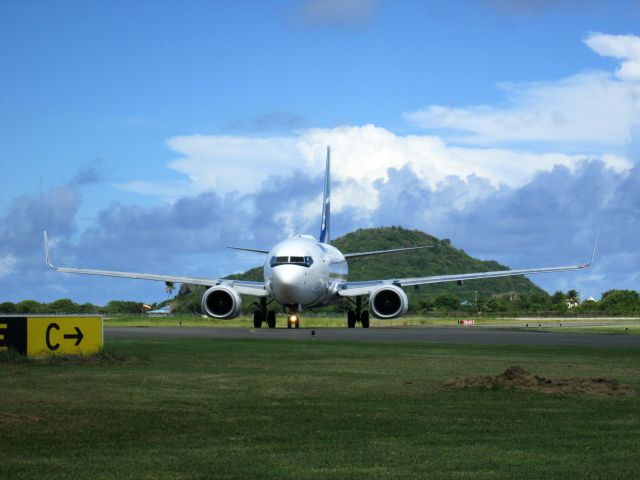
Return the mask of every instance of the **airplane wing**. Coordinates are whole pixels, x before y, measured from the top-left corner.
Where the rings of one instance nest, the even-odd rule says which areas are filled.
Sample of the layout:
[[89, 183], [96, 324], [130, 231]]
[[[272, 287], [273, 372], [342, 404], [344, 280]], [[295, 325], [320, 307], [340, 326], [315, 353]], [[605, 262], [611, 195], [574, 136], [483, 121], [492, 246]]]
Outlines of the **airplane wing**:
[[387, 284], [405, 287], [437, 283], [452, 282], [457, 282], [469, 280], [489, 278], [496, 278], [509, 276], [578, 270], [588, 268], [594, 260], [597, 243], [597, 238], [593, 249], [591, 261], [585, 264], [566, 266], [523, 269], [458, 274], [408, 278], [403, 278], [353, 282], [346, 282], [338, 287], [338, 295], [345, 297], [351, 297], [364, 295], [368, 295], [380, 286]]
[[400, 252], [403, 252], [422, 249], [427, 248], [432, 248], [434, 245], [428, 245], [424, 246], [411, 247], [394, 249], [374, 251], [354, 253], [347, 253], [342, 255], [347, 259], [356, 258], [378, 255]]
[[49, 267], [57, 272], [103, 276], [149, 280], [176, 283], [183, 283], [210, 287], [222, 284], [230, 286], [237, 290], [241, 294], [257, 296], [267, 296], [267, 292], [263, 282], [257, 282], [236, 280], [209, 278], [166, 275], [106, 270], [56, 267], [52, 263], [47, 234], [45, 230], [44, 235], [44, 241], [46, 261]]

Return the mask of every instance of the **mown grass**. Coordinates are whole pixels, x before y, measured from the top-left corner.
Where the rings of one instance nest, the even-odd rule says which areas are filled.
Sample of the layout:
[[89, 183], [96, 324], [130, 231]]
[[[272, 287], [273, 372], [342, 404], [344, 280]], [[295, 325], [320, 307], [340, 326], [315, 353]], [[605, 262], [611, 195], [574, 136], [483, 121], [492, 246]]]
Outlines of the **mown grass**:
[[109, 347], [117, 360], [83, 364], [38, 362], [0, 363], [0, 478], [99, 479], [326, 478], [439, 478], [447, 479], [542, 478], [636, 478], [640, 467], [640, 397], [569, 396], [501, 390], [458, 390], [445, 387], [444, 382], [458, 376], [495, 375], [511, 365], [521, 365], [532, 373], [552, 378], [576, 376], [613, 377], [640, 390], [640, 349], [630, 349], [388, 344], [186, 339], [182, 340], [116, 340]]
[[[604, 319], [564, 318], [560, 319], [506, 318], [497, 317], [479, 318], [475, 317], [474, 321], [476, 326], [518, 328], [536, 328], [539, 324], [546, 330], [564, 332], [611, 334], [640, 334], [640, 320], [623, 318], [619, 319]], [[163, 326], [203, 326], [220, 328], [231, 327], [253, 328], [252, 317], [246, 316], [241, 316], [231, 320], [221, 320], [205, 317], [190, 316], [158, 317], [125, 316], [105, 319], [105, 327], [140, 327]], [[371, 319], [371, 328], [408, 326], [456, 326], [461, 318], [441, 317], [435, 318], [416, 316], [407, 316], [396, 319], [386, 320]], [[306, 328], [337, 328], [346, 327], [346, 318], [342, 316], [302, 316], [301, 325]], [[609, 325], [597, 326], [586, 326], [580, 325], [586, 322], [599, 322], [605, 322]], [[284, 327], [286, 322], [283, 316], [278, 316], [278, 327]]]
[[[190, 316], [158, 317], [125, 316], [121, 317], [105, 317], [105, 326], [194, 326], [227, 327], [245, 327], [249, 328], [253, 326], [253, 317], [244, 315], [230, 320], [223, 320], [206, 317]], [[441, 318], [429, 318], [413, 316], [390, 320], [383, 320], [371, 319], [371, 326], [432, 326], [455, 325], [459, 319], [445, 317]], [[301, 321], [302, 326], [310, 328], [326, 328], [347, 327], [346, 316], [311, 316], [303, 315]], [[286, 320], [284, 314], [277, 317], [278, 326], [286, 326]]]

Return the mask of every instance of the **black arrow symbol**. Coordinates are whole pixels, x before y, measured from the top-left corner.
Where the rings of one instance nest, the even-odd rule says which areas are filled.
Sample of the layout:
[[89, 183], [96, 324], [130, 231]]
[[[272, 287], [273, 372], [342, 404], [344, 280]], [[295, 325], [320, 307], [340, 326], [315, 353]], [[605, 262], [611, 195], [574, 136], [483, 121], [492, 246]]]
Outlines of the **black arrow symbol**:
[[78, 346], [81, 342], [84, 337], [84, 336], [79, 328], [80, 327], [75, 326], [76, 334], [66, 334], [64, 335], [64, 339], [76, 339], [75, 346]]

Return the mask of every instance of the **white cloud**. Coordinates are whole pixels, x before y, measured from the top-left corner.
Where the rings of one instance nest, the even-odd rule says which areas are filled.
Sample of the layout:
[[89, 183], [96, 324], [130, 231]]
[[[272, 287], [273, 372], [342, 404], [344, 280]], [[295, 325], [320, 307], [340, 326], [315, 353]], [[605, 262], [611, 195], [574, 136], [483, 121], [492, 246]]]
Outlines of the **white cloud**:
[[0, 257], [0, 277], [5, 277], [11, 275], [15, 271], [15, 267], [17, 263], [16, 257], [10, 254], [5, 255]]
[[622, 80], [635, 81], [640, 81], [640, 37], [633, 35], [610, 35], [599, 33], [591, 33], [584, 41], [592, 50], [601, 55], [623, 60], [620, 67], [616, 72], [616, 76]]
[[406, 114], [406, 119], [419, 127], [429, 129], [448, 129], [455, 132], [447, 136], [458, 143], [492, 145], [519, 142], [555, 142], [565, 145], [590, 146], [621, 147], [630, 141], [633, 124], [638, 120], [639, 113], [635, 100], [634, 85], [613, 79], [609, 74], [596, 72], [580, 74], [554, 82], [538, 82], [522, 84], [502, 84], [508, 98], [507, 107], [482, 105], [457, 108], [437, 105]]
[[243, 192], [256, 190], [265, 178], [265, 174], [290, 172], [298, 168], [303, 168], [296, 153], [294, 138], [281, 137], [256, 138], [252, 137], [209, 135], [176, 136], [168, 140], [169, 147], [184, 156], [171, 162], [169, 167], [187, 176], [191, 183], [190, 189], [193, 194], [212, 189], [224, 192], [236, 190]]
[[478, 105], [456, 107], [432, 105], [420, 110], [405, 114], [405, 118], [416, 126], [447, 131], [446, 138], [462, 144], [489, 145], [513, 144], [519, 142], [552, 142], [562, 145], [565, 151], [570, 148], [580, 151], [587, 149], [603, 151], [612, 148], [620, 150], [631, 141], [633, 132], [640, 120], [640, 92], [637, 82], [640, 78], [640, 37], [592, 34], [585, 40], [586, 44], [598, 54], [617, 58], [623, 61], [615, 76], [608, 72], [585, 72], [550, 82], [506, 83], [499, 85], [507, 94], [506, 106]]
[[[346, 207], [369, 211], [378, 208], [378, 193], [373, 184], [378, 180], [387, 180], [388, 169], [410, 167], [424, 185], [434, 188], [450, 176], [456, 176], [464, 179], [473, 175], [486, 179], [495, 187], [505, 185], [514, 188], [524, 185], [539, 171], [548, 171], [558, 164], [572, 169], [588, 157], [584, 155], [569, 155], [561, 153], [537, 153], [532, 151], [495, 148], [451, 147], [440, 137], [428, 135], [397, 135], [383, 128], [372, 125], [358, 126], [343, 126], [331, 129], [310, 129], [300, 131], [296, 136], [263, 138], [202, 135], [176, 137], [169, 140], [169, 145], [184, 156], [168, 164], [171, 168], [187, 176], [191, 183], [188, 189], [181, 187], [183, 192], [194, 194], [213, 189], [220, 194], [235, 191], [242, 193], [256, 192], [271, 175], [287, 176], [297, 170], [316, 176], [322, 175], [327, 145], [331, 145], [333, 150], [332, 177], [341, 183], [333, 193], [333, 207], [336, 212]], [[598, 157], [608, 166], [618, 171], [625, 171], [631, 164], [619, 155], [606, 154]], [[148, 192], [155, 193], [172, 190], [165, 184], [156, 188], [146, 183], [141, 185], [135, 182], [128, 187], [143, 193]]]

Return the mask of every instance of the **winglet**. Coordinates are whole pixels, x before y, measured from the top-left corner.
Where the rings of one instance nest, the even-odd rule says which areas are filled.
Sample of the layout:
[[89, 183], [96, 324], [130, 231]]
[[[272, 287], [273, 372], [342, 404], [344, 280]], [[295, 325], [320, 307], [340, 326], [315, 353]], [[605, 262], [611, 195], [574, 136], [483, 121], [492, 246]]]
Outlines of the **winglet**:
[[590, 260], [589, 264], [593, 263], [596, 254], [597, 244], [598, 242], [600, 229], [598, 228], [596, 235], [596, 237], [593, 248], [591, 262]]
[[324, 191], [323, 202], [322, 217], [321, 230], [319, 240], [322, 243], [330, 243], [330, 163], [331, 147], [327, 146], [326, 168], [325, 173]]
[[600, 229], [598, 228], [592, 252], [592, 256], [590, 261], [587, 263], [580, 266], [582, 268], [586, 268], [590, 266], [593, 262], [595, 258], [597, 247], [599, 236]]
[[44, 232], [43, 230], [44, 238], [45, 258], [48, 266], [52, 269], [55, 269], [54, 265], [52, 264], [50, 251], [49, 246], [48, 238], [46, 230]]

